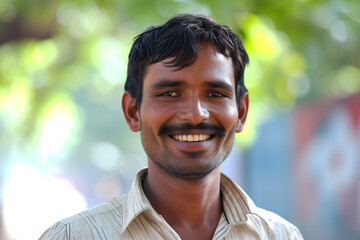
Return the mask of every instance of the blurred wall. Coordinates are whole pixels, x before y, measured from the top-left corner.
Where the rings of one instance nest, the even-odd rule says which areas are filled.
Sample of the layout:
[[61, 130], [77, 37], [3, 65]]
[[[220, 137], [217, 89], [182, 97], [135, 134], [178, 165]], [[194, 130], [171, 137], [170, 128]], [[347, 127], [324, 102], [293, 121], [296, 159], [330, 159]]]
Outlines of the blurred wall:
[[360, 174], [360, 107], [360, 93], [343, 99], [335, 99], [317, 102], [299, 107], [290, 113], [277, 115], [261, 127], [256, 143], [246, 152], [246, 166], [243, 172], [246, 176], [245, 188], [259, 206], [269, 209], [289, 219], [299, 227], [305, 239], [346, 239], [353, 240], [360, 238]]

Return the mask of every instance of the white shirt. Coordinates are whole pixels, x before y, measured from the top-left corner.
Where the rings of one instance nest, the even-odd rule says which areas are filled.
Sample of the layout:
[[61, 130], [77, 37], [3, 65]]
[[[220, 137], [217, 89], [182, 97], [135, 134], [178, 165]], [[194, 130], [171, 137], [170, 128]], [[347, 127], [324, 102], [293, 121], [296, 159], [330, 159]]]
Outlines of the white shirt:
[[[40, 239], [45, 240], [71, 239], [80, 240], [143, 239], [172, 239], [181, 240], [179, 236], [168, 224], [161, 215], [154, 210], [145, 195], [142, 188], [141, 182], [146, 177], [147, 169], [143, 169], [137, 175], [128, 194], [126, 194], [120, 197], [116, 197], [105, 203], [100, 204], [91, 209], [87, 210], [58, 222], [44, 232]], [[278, 240], [303, 239], [298, 229], [293, 225], [274, 213], [258, 208], [242, 189], [222, 173], [220, 187], [222, 196], [223, 212], [220, 218], [218, 225], [214, 234], [213, 239], [261, 239]]]

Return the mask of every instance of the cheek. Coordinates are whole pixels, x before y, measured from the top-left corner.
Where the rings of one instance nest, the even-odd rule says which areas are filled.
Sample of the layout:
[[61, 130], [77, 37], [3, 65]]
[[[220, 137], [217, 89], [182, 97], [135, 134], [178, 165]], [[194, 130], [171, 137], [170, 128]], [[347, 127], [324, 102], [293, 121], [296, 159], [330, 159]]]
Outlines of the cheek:
[[218, 110], [213, 113], [217, 115], [216, 116], [217, 120], [221, 123], [226, 130], [229, 130], [235, 128], [238, 121], [238, 112], [237, 108], [229, 104], [227, 104], [219, 108], [218, 109]]
[[141, 114], [141, 119], [143, 127], [144, 125], [151, 128], [157, 133], [159, 133], [155, 131], [158, 131], [164, 123], [168, 121], [172, 117], [174, 110], [174, 108], [169, 108], [161, 106], [155, 105], [152, 106], [148, 105], [144, 105], [142, 109], [140, 110]]
[[173, 113], [175, 109], [174, 107], [167, 107], [156, 105], [152, 106], [150, 106], [146, 109], [144, 109], [144, 112], [146, 112], [147, 117], [153, 119], [157, 119], [159, 120], [169, 118]]

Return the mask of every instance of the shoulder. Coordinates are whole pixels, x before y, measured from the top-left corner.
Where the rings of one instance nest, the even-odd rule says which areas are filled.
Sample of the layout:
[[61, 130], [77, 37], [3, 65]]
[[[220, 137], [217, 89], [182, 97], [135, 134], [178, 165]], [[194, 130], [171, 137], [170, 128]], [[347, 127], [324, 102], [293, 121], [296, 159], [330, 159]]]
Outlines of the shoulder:
[[[125, 196], [114, 198], [107, 202], [98, 205], [88, 210], [86, 210], [77, 214], [59, 221], [45, 231], [39, 239], [43, 240], [58, 239], [105, 239], [112, 235], [117, 234], [121, 231], [122, 219], [122, 207]], [[117, 231], [116, 233], [112, 233], [112, 231]]]
[[257, 208], [257, 209], [256, 213], [249, 214], [249, 216], [255, 223], [258, 222], [265, 222], [265, 228], [266, 226], [268, 232], [268, 236], [272, 239], [276, 240], [280, 239], [293, 240], [303, 239], [303, 238], [300, 232], [297, 227], [283, 218], [276, 214], [270, 211], [261, 208]]

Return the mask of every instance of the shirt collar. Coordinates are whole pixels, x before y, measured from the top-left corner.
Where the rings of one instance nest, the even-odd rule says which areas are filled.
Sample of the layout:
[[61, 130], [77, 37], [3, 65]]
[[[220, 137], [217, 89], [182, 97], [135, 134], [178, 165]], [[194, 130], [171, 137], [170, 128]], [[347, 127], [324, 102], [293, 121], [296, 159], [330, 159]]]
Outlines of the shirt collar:
[[[230, 225], [236, 225], [245, 223], [248, 219], [247, 214], [253, 214], [257, 215], [257, 208], [253, 202], [247, 194], [236, 184], [229, 178], [225, 175], [221, 173], [221, 179], [220, 186], [222, 197], [223, 209], [227, 220]], [[125, 196], [124, 205], [122, 208], [122, 232], [126, 231], [125, 230], [134, 219], [143, 212], [150, 209], [155, 213], [155, 211], [146, 197], [143, 191], [142, 186], [142, 182], [145, 178], [147, 174], [147, 168], [144, 168], [137, 174], [135, 179], [128, 194]]]
[[223, 208], [226, 219], [230, 225], [238, 225], [246, 223], [248, 220], [248, 215], [251, 214], [256, 216], [260, 218], [264, 222], [267, 227], [267, 233], [270, 238], [270, 234], [271, 236], [269, 222], [263, 217], [259, 210], [249, 196], [236, 184], [229, 178], [222, 173], [220, 183], [220, 187], [222, 196], [222, 200]]
[[220, 187], [222, 196], [222, 200], [223, 208], [224, 212], [229, 224], [232, 225], [242, 224], [246, 222], [248, 218], [247, 215], [250, 214], [256, 214], [257, 207], [255, 205], [248, 195], [236, 184], [229, 178], [225, 175], [221, 173]]
[[150, 203], [146, 197], [143, 191], [142, 186], [142, 182], [145, 178], [147, 175], [147, 168], [144, 168], [137, 174], [135, 179], [132, 184], [131, 188], [129, 192], [125, 197], [124, 204], [122, 208], [122, 232], [124, 232], [132, 221], [140, 214], [144, 211], [149, 209], [153, 209]]

